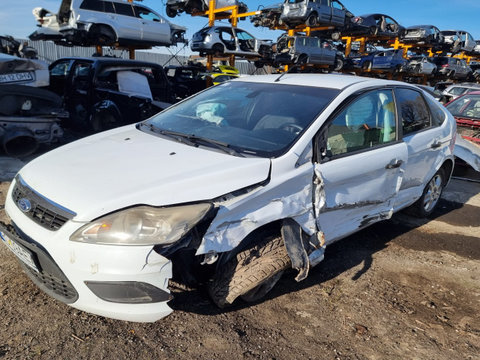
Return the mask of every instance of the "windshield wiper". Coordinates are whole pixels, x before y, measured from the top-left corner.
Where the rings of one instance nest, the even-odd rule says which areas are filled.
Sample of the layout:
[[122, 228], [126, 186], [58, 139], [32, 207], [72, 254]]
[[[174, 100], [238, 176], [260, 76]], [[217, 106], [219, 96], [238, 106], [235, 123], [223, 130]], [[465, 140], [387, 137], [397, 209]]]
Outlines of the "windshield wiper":
[[234, 156], [245, 157], [237, 151], [232, 148], [231, 147], [228, 143], [225, 143], [220, 141], [207, 138], [200, 137], [192, 134], [193, 135], [188, 135], [184, 134], [190, 141], [194, 142], [197, 146], [201, 144], [209, 146], [212, 146], [230, 155]]
[[181, 133], [169, 130], [162, 129], [156, 128], [153, 124], [141, 123], [138, 125], [147, 127], [149, 130], [153, 132], [173, 139], [179, 142], [192, 146], [196, 146], [197, 145], [193, 142], [189, 140], [188, 135]]
[[192, 134], [186, 134], [178, 132], [156, 128], [153, 124], [140, 123], [139, 126], [146, 126], [151, 131], [159, 134], [165, 136], [172, 138], [177, 141], [192, 146], [198, 147], [199, 145], [203, 145], [213, 147], [222, 151], [230, 155], [235, 156], [243, 157], [245, 156], [235, 150], [227, 143], [216, 140], [200, 137], [196, 135]]

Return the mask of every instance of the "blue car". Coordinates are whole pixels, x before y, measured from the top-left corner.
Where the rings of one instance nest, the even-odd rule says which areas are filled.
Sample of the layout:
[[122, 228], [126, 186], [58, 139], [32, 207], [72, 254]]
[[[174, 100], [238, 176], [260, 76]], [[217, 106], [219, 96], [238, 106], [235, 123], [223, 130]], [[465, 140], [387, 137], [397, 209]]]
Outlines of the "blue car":
[[376, 51], [363, 56], [351, 58], [351, 60], [355, 68], [360, 68], [366, 70], [381, 70], [402, 71], [407, 63], [406, 59], [403, 58], [403, 50], [401, 49], [399, 50], [394, 50]]

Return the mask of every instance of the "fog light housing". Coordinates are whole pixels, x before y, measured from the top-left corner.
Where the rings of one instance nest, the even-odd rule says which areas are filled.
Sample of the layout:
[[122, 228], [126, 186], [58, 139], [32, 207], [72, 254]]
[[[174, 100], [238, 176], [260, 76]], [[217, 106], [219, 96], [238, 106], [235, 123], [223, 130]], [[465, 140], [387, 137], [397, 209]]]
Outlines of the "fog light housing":
[[173, 297], [167, 292], [152, 285], [147, 283], [131, 281], [115, 282], [105, 282], [85, 281], [85, 283], [90, 290], [98, 297], [105, 301], [117, 303], [132, 304], [139, 304], [163, 302], [171, 300]]

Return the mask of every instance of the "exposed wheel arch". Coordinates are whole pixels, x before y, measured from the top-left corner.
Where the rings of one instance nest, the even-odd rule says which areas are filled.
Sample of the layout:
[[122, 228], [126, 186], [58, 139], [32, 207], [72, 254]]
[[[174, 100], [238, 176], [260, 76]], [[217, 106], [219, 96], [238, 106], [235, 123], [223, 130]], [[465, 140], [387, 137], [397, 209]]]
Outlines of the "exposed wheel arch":
[[110, 25], [106, 24], [94, 24], [89, 28], [88, 35], [89, 41], [97, 45], [113, 45], [118, 39], [117, 33], [115, 31]]

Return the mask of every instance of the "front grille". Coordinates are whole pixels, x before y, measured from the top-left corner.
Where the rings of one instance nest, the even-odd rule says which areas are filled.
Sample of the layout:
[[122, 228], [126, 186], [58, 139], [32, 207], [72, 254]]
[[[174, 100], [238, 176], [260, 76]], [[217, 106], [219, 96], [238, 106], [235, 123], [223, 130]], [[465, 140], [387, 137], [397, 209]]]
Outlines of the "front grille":
[[78, 293], [47, 251], [39, 244], [25, 234], [17, 227], [13, 223], [3, 230], [6, 231], [19, 243], [26, 248], [32, 253], [39, 268], [39, 272], [21, 263], [24, 270], [29, 277], [38, 287], [49, 295], [60, 301], [69, 304], [75, 302], [78, 298]]
[[[17, 176], [16, 183], [12, 192], [12, 198], [19, 209], [23, 211], [25, 215], [41, 226], [49, 230], [55, 231], [59, 229], [69, 220], [73, 218], [76, 214], [69, 210], [61, 207], [37, 193], [26, 184], [20, 176]], [[19, 201], [23, 199], [28, 200], [30, 207], [29, 209], [21, 208], [19, 205]]]

